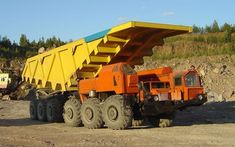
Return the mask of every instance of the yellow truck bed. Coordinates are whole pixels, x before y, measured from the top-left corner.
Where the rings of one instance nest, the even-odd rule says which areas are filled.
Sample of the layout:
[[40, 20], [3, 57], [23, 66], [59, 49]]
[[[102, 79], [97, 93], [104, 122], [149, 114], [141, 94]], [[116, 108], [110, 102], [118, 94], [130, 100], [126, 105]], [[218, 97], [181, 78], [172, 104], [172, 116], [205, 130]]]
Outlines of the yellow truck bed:
[[192, 31], [192, 27], [175, 25], [153, 23], [141, 22], [128, 22], [103, 31], [86, 37], [51, 50], [27, 59], [22, 75], [23, 80], [37, 85], [38, 88], [51, 88], [52, 90], [69, 91], [77, 90], [77, 80], [84, 78], [92, 78], [97, 76], [103, 65], [120, 62], [126, 62], [132, 65], [139, 65], [143, 64], [143, 56], [152, 56], [152, 48], [157, 45], [162, 45], [164, 38], [190, 32]]

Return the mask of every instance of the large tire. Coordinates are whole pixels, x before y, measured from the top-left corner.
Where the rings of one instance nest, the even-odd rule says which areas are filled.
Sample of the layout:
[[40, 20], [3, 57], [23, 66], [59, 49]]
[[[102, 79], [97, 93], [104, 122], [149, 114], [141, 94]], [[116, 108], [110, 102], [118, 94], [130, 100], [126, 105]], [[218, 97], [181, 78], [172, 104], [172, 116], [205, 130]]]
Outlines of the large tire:
[[63, 111], [63, 107], [61, 102], [56, 98], [52, 98], [54, 99], [50, 99], [47, 103], [47, 109], [46, 107], [47, 114], [47, 118], [48, 122], [59, 122], [63, 121], [63, 117], [62, 115]]
[[71, 99], [67, 100], [64, 106], [64, 111], [63, 116], [65, 124], [70, 125], [68, 126], [78, 127], [76, 126], [81, 126], [82, 123], [80, 113], [81, 104], [79, 100], [75, 98], [69, 98]]
[[81, 109], [81, 118], [83, 123], [86, 128], [92, 129], [96, 129], [102, 127], [103, 123], [102, 117], [102, 113], [100, 105], [100, 100], [96, 98], [90, 98], [88, 99], [82, 104]]
[[32, 120], [38, 120], [37, 113], [37, 103], [38, 103], [36, 99], [32, 100], [31, 100], [29, 105], [29, 109], [30, 117]]
[[129, 104], [124, 105], [124, 100], [123, 96], [119, 95], [113, 95], [106, 99], [103, 105], [102, 112], [103, 119], [105, 123], [108, 127], [109, 128], [116, 130], [119, 130], [128, 128], [132, 123], [132, 110], [130, 105], [127, 105]]
[[148, 117], [149, 122], [154, 126], [162, 128], [168, 127], [172, 126], [173, 122], [173, 119], [175, 115], [175, 112], [173, 112], [171, 113], [162, 115], [154, 117]]
[[159, 126], [161, 128], [169, 127], [173, 125], [172, 124], [173, 120], [171, 119], [165, 119], [161, 118], [159, 121], [158, 127]]
[[46, 108], [46, 101], [42, 100], [40, 100], [38, 101], [37, 110], [37, 114], [38, 120], [43, 121], [47, 121]]
[[159, 125], [158, 126], [162, 128], [167, 127], [169, 127], [173, 125], [173, 120], [175, 116], [176, 112], [177, 111], [173, 111], [173, 112], [168, 113], [162, 116], [159, 121]]

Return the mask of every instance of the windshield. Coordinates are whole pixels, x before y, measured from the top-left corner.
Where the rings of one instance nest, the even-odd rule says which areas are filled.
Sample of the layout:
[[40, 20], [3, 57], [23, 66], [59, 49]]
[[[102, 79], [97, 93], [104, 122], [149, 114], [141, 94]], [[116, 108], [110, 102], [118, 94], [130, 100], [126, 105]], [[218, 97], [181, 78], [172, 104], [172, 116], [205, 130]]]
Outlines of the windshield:
[[189, 73], [185, 76], [185, 85], [191, 87], [201, 86], [200, 85], [199, 77], [194, 73], [191, 72]]
[[122, 67], [124, 73], [128, 75], [133, 74], [137, 73], [136, 72], [129, 64], [124, 64]]

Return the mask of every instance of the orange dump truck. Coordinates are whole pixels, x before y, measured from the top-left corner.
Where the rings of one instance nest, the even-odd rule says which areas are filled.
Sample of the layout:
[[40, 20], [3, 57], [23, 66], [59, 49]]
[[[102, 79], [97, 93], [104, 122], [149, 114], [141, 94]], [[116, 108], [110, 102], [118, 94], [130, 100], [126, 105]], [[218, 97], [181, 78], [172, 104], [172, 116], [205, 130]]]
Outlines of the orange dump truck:
[[[27, 59], [22, 76], [23, 80], [37, 86], [37, 91], [36, 96], [30, 103], [30, 118], [39, 120], [53, 122], [62, 120], [67, 124], [71, 126], [81, 126], [82, 124], [86, 127], [92, 129], [99, 128], [105, 125], [109, 128], [114, 129], [124, 129], [130, 127], [135, 120], [140, 120], [147, 118], [152, 122], [157, 123], [158, 126], [169, 126], [171, 122], [168, 116], [173, 114], [176, 109], [184, 107], [186, 101], [190, 102], [198, 99], [202, 91], [200, 91], [201, 86], [196, 90], [192, 88], [184, 81], [188, 74], [184, 75], [180, 74], [182, 79], [182, 85], [178, 85], [172, 81], [173, 76], [170, 68], [167, 78], [163, 78], [161, 80], [151, 79], [149, 75], [155, 74], [161, 78], [161, 74], [148, 71], [137, 73], [130, 67], [143, 64], [143, 57], [153, 55], [152, 48], [155, 46], [163, 45], [164, 39], [168, 37], [191, 32], [193, 28], [186, 26], [142, 22], [141, 22], [128, 22], [78, 40]], [[167, 88], [163, 89], [158, 89], [158, 94], [154, 91], [154, 87], [151, 83], [160, 82], [164, 79], [163, 85]], [[152, 110], [151, 105], [158, 105], [153, 113], [148, 113], [147, 109]], [[177, 102], [182, 102], [181, 106], [175, 104]], [[169, 121], [162, 121], [158, 121], [162, 118]], [[150, 87], [145, 86], [150, 81]], [[148, 92], [147, 88], [152, 88]]]

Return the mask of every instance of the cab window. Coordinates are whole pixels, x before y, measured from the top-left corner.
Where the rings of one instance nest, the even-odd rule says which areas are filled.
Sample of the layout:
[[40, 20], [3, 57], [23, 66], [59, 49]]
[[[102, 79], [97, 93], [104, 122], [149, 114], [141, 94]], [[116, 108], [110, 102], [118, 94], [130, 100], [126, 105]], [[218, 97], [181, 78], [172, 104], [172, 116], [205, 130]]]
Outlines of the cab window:
[[192, 73], [188, 73], [185, 77], [185, 85], [191, 87], [200, 86], [200, 84], [198, 76], [194, 73], [190, 72]]
[[160, 82], [156, 83], [152, 83], [152, 88], [164, 88], [164, 86], [165, 88], [164, 83]]
[[182, 84], [182, 79], [181, 81], [182, 77], [183, 76], [176, 76], [174, 79], [175, 86], [181, 86]]

